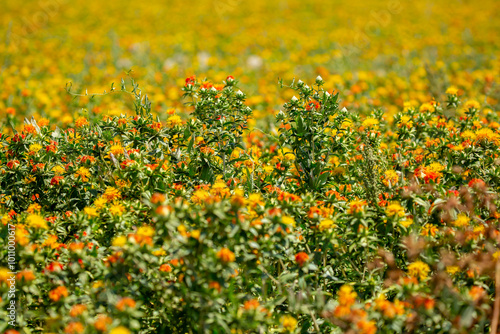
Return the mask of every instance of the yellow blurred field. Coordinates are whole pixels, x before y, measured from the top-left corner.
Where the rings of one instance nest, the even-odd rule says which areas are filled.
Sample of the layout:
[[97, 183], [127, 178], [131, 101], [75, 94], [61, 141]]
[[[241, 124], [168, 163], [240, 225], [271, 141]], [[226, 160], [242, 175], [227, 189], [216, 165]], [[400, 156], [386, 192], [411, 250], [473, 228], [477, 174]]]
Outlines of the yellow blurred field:
[[[81, 108], [95, 108], [84, 99], [71, 104], [64, 92], [65, 83], [72, 81], [80, 92], [100, 93], [124, 76], [124, 71], [133, 69], [133, 75], [156, 104], [159, 116], [163, 107], [177, 107], [181, 105], [179, 87], [185, 77], [195, 74], [217, 82], [229, 75], [237, 76], [250, 95], [249, 101], [262, 117], [272, 112], [291, 92], [279, 92], [276, 85], [278, 78], [311, 77], [321, 74], [328, 86], [340, 90], [347, 106], [367, 110], [371, 107], [382, 107], [392, 114], [401, 109], [405, 101], [416, 103], [426, 102], [432, 97], [439, 99], [446, 88], [453, 85], [463, 90], [466, 96], [484, 100], [488, 82], [498, 75], [499, 24], [495, 17], [500, 5], [495, 1], [422, 1], [409, 3], [404, 1], [331, 1], [241, 1], [235, 0], [186, 2], [168, 1], [152, 1], [147, 4], [131, 1], [98, 2], [86, 1], [47, 0], [43, 1], [10, 2], [2, 4], [2, 72], [0, 112], [4, 113], [7, 107], [14, 107], [19, 116], [32, 115], [54, 119], [70, 125]], [[106, 98], [99, 101], [100, 112], [117, 115], [129, 109], [116, 99]]]

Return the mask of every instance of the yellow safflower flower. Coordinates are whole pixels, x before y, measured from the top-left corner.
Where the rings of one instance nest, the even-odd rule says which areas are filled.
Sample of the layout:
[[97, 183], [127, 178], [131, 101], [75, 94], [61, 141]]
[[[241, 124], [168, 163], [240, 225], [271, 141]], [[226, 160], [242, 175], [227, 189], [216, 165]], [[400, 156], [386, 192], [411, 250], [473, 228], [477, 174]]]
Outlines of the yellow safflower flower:
[[412, 263], [408, 266], [408, 274], [409, 276], [419, 278], [420, 282], [421, 281], [425, 280], [428, 276], [430, 270], [429, 266], [425, 263], [421, 261], [417, 261]]
[[84, 209], [84, 213], [90, 217], [95, 217], [99, 216], [99, 214], [96, 208], [89, 207], [85, 207]]
[[394, 216], [403, 217], [405, 216], [405, 212], [404, 209], [399, 203], [395, 202], [390, 204], [386, 207], [386, 212], [388, 216], [392, 217]]
[[31, 153], [35, 153], [39, 152], [42, 148], [42, 146], [40, 144], [36, 143], [29, 145], [29, 152]]
[[119, 237], [115, 237], [112, 242], [112, 246], [121, 247], [123, 247], [127, 242], [127, 238], [124, 236], [117, 236]]
[[367, 118], [362, 122], [362, 126], [366, 128], [371, 128], [376, 126], [380, 123], [379, 122], [377, 119], [373, 118]]
[[126, 211], [125, 206], [120, 203], [115, 203], [109, 207], [109, 211], [112, 216], [120, 216]]
[[131, 334], [130, 330], [127, 328], [123, 326], [119, 326], [114, 328], [108, 333], [111, 334]]
[[319, 227], [318, 227], [320, 231], [324, 231], [333, 228], [335, 225], [333, 221], [334, 220], [329, 219], [325, 219], [320, 222]]
[[48, 226], [46, 220], [42, 217], [36, 214], [31, 214], [26, 218], [28, 226], [35, 228], [48, 229]]
[[452, 222], [453, 225], [457, 227], [464, 227], [468, 226], [470, 221], [469, 217], [467, 217], [467, 215], [463, 213], [462, 213], [460, 214], [459, 214], [456, 220]]
[[281, 218], [281, 222], [286, 225], [296, 226], [295, 225], [296, 223], [293, 217], [287, 216], [282, 216]]
[[457, 89], [455, 86], [451, 86], [446, 90], [446, 94], [455, 95], [457, 95], [458, 91], [458, 87]]
[[139, 227], [136, 233], [137, 235], [146, 237], [150, 237], [154, 235], [155, 233], [155, 232], [154, 228], [148, 225], [144, 225], [144, 226]]

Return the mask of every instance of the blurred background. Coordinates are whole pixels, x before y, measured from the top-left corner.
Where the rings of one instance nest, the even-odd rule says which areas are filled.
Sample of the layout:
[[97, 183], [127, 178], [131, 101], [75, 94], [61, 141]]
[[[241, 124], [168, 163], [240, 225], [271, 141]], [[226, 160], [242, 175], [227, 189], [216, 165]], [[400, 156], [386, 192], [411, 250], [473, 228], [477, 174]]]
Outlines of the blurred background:
[[132, 69], [132, 76], [154, 102], [155, 111], [162, 120], [168, 108], [184, 109], [181, 89], [187, 76], [195, 75], [217, 83], [232, 75], [240, 82], [239, 86], [249, 97], [248, 102], [253, 108], [257, 119], [270, 119], [292, 92], [278, 88], [278, 78], [283, 78], [285, 83], [296, 77], [311, 83], [318, 74], [322, 76], [328, 90], [338, 90], [345, 106], [365, 113], [377, 108], [384, 108], [389, 117], [402, 109], [405, 103], [416, 104], [442, 97], [449, 86], [456, 86], [462, 94], [483, 99], [493, 109], [498, 107], [499, 88], [492, 84], [499, 73], [500, 22], [496, 19], [500, 9], [500, 2], [495, 0], [473, 1], [409, 1], [397, 0], [375, 1], [265, 0], [169, 1], [26, 0], [22, 2], [2, 0], [0, 4], [0, 115], [4, 133], [21, 124], [24, 115], [48, 119], [53, 124], [72, 125], [77, 114], [87, 114], [92, 117], [101, 114], [117, 115], [131, 113], [131, 99], [123, 94], [113, 94], [92, 99], [72, 97], [65, 92], [66, 82], [72, 82], [74, 92], [103, 93], [113, 83], [118, 87], [121, 78], [127, 78], [125, 71]]

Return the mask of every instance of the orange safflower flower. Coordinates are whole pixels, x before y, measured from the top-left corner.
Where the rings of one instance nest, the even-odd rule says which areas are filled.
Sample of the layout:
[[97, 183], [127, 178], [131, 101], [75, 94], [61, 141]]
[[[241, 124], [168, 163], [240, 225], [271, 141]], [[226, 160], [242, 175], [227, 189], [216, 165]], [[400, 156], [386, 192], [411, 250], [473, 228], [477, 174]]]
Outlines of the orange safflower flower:
[[78, 322], [70, 322], [65, 328], [65, 333], [70, 334], [78, 334], [83, 333], [83, 332], [85, 329], [82, 323]]
[[95, 329], [103, 332], [107, 330], [108, 324], [109, 326], [112, 322], [112, 319], [109, 317], [105, 315], [99, 315], [96, 320], [94, 324]]
[[309, 259], [309, 255], [307, 253], [303, 252], [300, 252], [295, 255], [295, 261], [299, 266], [303, 266]]
[[234, 262], [235, 260], [235, 255], [232, 251], [227, 248], [222, 248], [222, 249], [218, 251], [216, 255], [221, 261], [225, 263]]
[[366, 201], [360, 200], [354, 200], [356, 201], [351, 201], [350, 204], [349, 208], [347, 212], [350, 214], [355, 214], [361, 212], [366, 204]]
[[472, 299], [472, 300], [476, 302], [477, 301], [483, 297], [486, 294], [484, 289], [481, 287], [477, 286], [473, 286], [469, 291], [469, 295]]
[[255, 299], [250, 299], [252, 300], [245, 301], [244, 305], [244, 309], [247, 310], [253, 310], [257, 309], [260, 305], [260, 303]]
[[85, 305], [81, 304], [75, 304], [71, 309], [69, 313], [71, 317], [76, 317], [82, 314], [87, 308]]
[[125, 310], [125, 308], [135, 308], [136, 304], [136, 303], [132, 298], [128, 297], [124, 297], [117, 302], [116, 307], [117, 309], [121, 311]]
[[167, 273], [172, 271], [172, 269], [170, 265], [168, 264], [163, 264], [161, 265], [159, 270], [162, 272], [167, 272]]
[[66, 297], [70, 294], [65, 286], [60, 286], [54, 289], [49, 292], [49, 297], [52, 301], [56, 302], [60, 300], [61, 298]]
[[78, 128], [80, 128], [84, 126], [89, 125], [89, 124], [88, 120], [84, 117], [79, 117], [75, 122], [75, 126]]
[[32, 134], [36, 134], [36, 132], [37, 132], [35, 127], [31, 124], [24, 124], [23, 127], [22, 131], [28, 133]]
[[359, 330], [359, 333], [362, 334], [375, 334], [377, 331], [377, 327], [375, 321], [372, 320], [370, 321], [363, 319], [356, 324], [356, 325]]
[[20, 334], [17, 330], [11, 329], [9, 329], [5, 331], [4, 334]]
[[218, 282], [214, 281], [213, 281], [209, 283], [209, 287], [210, 289], [214, 289], [218, 291], [219, 293], [221, 290], [221, 286]]
[[32, 270], [24, 270], [19, 272], [18, 273], [16, 276], [17, 280], [22, 281], [24, 278], [24, 281], [30, 281], [35, 279], [36, 278]]

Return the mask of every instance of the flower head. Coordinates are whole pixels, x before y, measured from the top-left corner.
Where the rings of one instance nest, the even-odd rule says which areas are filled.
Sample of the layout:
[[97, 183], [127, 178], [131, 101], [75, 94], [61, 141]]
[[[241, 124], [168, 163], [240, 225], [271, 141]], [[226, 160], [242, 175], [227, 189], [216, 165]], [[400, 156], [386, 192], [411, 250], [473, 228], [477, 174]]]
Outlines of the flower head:
[[48, 229], [48, 226], [46, 220], [42, 217], [36, 214], [30, 214], [27, 218], [27, 222], [28, 226], [35, 228], [46, 229]]
[[297, 327], [298, 321], [293, 317], [289, 315], [284, 315], [286, 316], [281, 317], [281, 323], [284, 329], [288, 332], [293, 332]]
[[303, 266], [309, 259], [309, 255], [307, 253], [303, 252], [300, 252], [295, 255], [295, 261], [299, 266]]
[[408, 272], [409, 276], [419, 278], [421, 282], [427, 278], [430, 271], [430, 270], [429, 266], [425, 263], [421, 261], [417, 261], [412, 263], [408, 266]]

